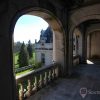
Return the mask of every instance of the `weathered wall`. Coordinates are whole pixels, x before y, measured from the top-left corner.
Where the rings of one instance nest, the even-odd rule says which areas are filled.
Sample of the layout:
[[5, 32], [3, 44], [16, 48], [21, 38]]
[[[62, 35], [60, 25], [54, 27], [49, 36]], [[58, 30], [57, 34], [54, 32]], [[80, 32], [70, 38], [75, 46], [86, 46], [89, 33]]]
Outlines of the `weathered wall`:
[[[75, 50], [73, 50], [73, 55], [76, 56], [78, 55], [82, 56], [82, 33], [79, 31], [79, 29], [77, 28], [74, 30], [73, 35], [75, 39], [74, 43], [73, 43], [75, 45]], [[76, 40], [76, 36], [77, 36], [77, 40]], [[76, 45], [78, 45], [76, 46]], [[79, 46], [77, 47], [77, 46]], [[77, 42], [78, 41], [78, 42]]]
[[[74, 10], [70, 11], [69, 24], [69, 41], [70, 39], [69, 44], [69, 54], [68, 52], [69, 56], [69, 61], [71, 67], [72, 65], [71, 66], [72, 61], [72, 52], [71, 54], [72, 50], [72, 41], [73, 43], [72, 39], [72, 35], [74, 31], [75, 27], [82, 25], [83, 23], [88, 21], [91, 20], [95, 20], [93, 19], [97, 20], [98, 19], [99, 21], [100, 17], [100, 10], [99, 12], [100, 7], [100, 3], [98, 1], [98, 4], [94, 3], [93, 5], [91, 2], [91, 5], [88, 5], [88, 4], [85, 6], [78, 8], [80, 9], [76, 8], [78, 9], [72, 9]], [[87, 41], [86, 37], [87, 39], [85, 30], [83, 27], [82, 32], [82, 48], [83, 46], [82, 51], [82, 58], [81, 62], [84, 63], [86, 63], [87, 55]], [[83, 25], [85, 28], [89, 26], [87, 26]]]
[[[51, 15], [55, 18], [57, 17], [61, 22], [62, 23], [65, 18], [66, 21], [66, 15], [64, 18], [65, 11], [64, 13], [63, 6], [60, 5], [62, 4], [57, 4], [57, 2], [55, 6], [55, 2], [50, 0], [51, 1], [43, 0], [11, 0], [7, 0], [9, 1], [3, 0], [5, 1], [0, 2], [0, 49], [0, 65], [1, 69], [0, 70], [0, 80], [1, 78], [0, 85], [0, 89], [1, 93], [0, 94], [0, 98], [3, 98], [3, 100], [16, 100], [16, 91], [15, 80], [13, 70], [13, 45], [12, 47], [13, 40], [12, 35], [13, 37], [14, 26], [19, 17], [24, 14], [28, 12], [33, 10], [33, 8], [38, 8], [38, 7], [46, 10], [53, 13]], [[56, 30], [60, 29], [59, 28], [55, 26], [58, 26], [54, 24], [55, 28], [53, 27]], [[47, 19], [50, 20], [52, 19]], [[63, 22], [66, 23], [68, 22]], [[65, 25], [64, 23], [63, 26]]]
[[45, 54], [45, 65], [44, 63], [45, 67], [47, 65], [53, 64], [52, 59], [53, 61], [53, 50], [36, 50], [36, 62], [41, 62], [41, 53]]
[[58, 63], [62, 65], [63, 67], [64, 65], [64, 44], [62, 43], [64, 43], [63, 39], [63, 35], [57, 31], [56, 30], [54, 34], [53, 32], [53, 60]]
[[[72, 56], [73, 58], [72, 51], [73, 53], [72, 46], [73, 42], [72, 37], [72, 35], [69, 35], [70, 33], [72, 34], [73, 32], [73, 28], [74, 28], [82, 22], [87, 20], [95, 18], [96, 19], [100, 19], [100, 7], [99, 3], [98, 5], [91, 6], [93, 5], [87, 7], [76, 9], [74, 10], [72, 15], [70, 15], [71, 23], [72, 21], [70, 28], [71, 26], [71, 29], [67, 29], [69, 20], [68, 18], [67, 2], [62, 2], [62, 0], [23, 0], [2, 0], [2, 3], [0, 0], [0, 68], [1, 66], [0, 73], [0, 80], [1, 78], [0, 85], [0, 91], [3, 93], [0, 93], [0, 98], [3, 98], [3, 100], [15, 100], [15, 90], [16, 90], [14, 77], [13, 70], [13, 60], [12, 41], [12, 37], [14, 26], [19, 17], [24, 14], [35, 9], [32, 8], [34, 8], [37, 10], [38, 7], [46, 10], [53, 13], [51, 15], [55, 17], [60, 20], [61, 25], [60, 28], [56, 24], [52, 24], [55, 31], [58, 31], [62, 34], [64, 32], [64, 39], [63, 37], [64, 42], [64, 52], [60, 52], [60, 50], [57, 51], [59, 51], [57, 55], [59, 57], [58, 60], [63, 60], [65, 65], [64, 68], [64, 75], [69, 69], [70, 71], [73, 69], [69, 68], [72, 66]], [[64, 55], [63, 54], [65, 55], [65, 59], [61, 59], [60, 55]], [[48, 19], [51, 23], [51, 19], [49, 18]], [[62, 30], [59, 31], [59, 29], [63, 29], [63, 32], [62, 31]], [[59, 48], [59, 45], [63, 44], [63, 43], [57, 45]], [[64, 4], [65, 6], [62, 5]], [[56, 41], [57, 42], [60, 40]], [[69, 30], [69, 34], [68, 33]], [[61, 49], [62, 51], [62, 48]]]
[[90, 35], [87, 35], [87, 59], [91, 58], [90, 57]]
[[91, 34], [91, 42], [90, 40], [91, 44], [90, 42], [91, 47], [90, 54], [91, 54], [91, 58], [98, 58], [99, 57], [100, 59], [100, 31], [96, 31], [92, 33]]
[[87, 58], [91, 58], [92, 56], [97, 55], [99, 56], [99, 51], [100, 51], [99, 47], [100, 49], [99, 45], [99, 41], [100, 35], [99, 37], [100, 29], [100, 23], [94, 23], [96, 24], [92, 24], [88, 27], [86, 32], [87, 36]]

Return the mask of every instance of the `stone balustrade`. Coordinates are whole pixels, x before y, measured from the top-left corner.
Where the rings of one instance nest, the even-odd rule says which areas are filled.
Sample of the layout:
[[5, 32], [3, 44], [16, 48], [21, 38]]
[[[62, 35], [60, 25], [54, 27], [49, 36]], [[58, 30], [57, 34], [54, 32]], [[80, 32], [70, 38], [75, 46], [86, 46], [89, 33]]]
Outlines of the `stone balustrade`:
[[59, 65], [57, 64], [54, 64], [44, 67], [38, 69], [30, 73], [23, 75], [16, 79], [16, 86], [17, 90], [16, 88], [17, 92], [16, 90], [17, 94], [16, 92], [17, 96], [17, 100], [22, 100], [28, 97], [37, 92], [37, 91], [45, 86], [52, 81], [56, 79], [59, 75]]
[[16, 73], [27, 70], [28, 69], [34, 68], [34, 66], [30, 65], [29, 66], [25, 66], [20, 68], [15, 68], [15, 73]]

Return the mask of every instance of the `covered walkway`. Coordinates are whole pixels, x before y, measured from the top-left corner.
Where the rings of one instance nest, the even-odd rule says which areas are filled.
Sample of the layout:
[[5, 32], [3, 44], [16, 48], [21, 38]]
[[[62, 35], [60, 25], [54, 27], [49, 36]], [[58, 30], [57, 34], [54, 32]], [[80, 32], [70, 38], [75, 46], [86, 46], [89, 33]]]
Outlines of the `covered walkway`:
[[60, 78], [54, 82], [53, 82], [49, 85], [39, 91], [35, 94], [26, 100], [83, 100], [83, 98], [80, 94], [80, 89], [83, 88], [87, 88], [87, 94], [85, 95], [84, 100], [100, 100], [100, 65], [90, 64], [86, 65], [82, 64], [80, 65], [76, 67], [75, 66], [75, 70], [74, 72], [70, 78]]

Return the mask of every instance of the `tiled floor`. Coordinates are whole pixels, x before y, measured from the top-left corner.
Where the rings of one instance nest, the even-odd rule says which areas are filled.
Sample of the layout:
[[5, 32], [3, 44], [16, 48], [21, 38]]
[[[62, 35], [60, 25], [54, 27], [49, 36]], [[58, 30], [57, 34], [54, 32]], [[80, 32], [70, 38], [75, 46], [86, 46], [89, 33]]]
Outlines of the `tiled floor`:
[[[80, 65], [76, 67], [74, 72], [70, 78], [60, 78], [54, 82], [42, 89], [35, 94], [26, 100], [100, 100], [100, 65], [97, 65], [91, 64], [89, 65]], [[86, 92], [83, 91], [82, 94], [83, 94], [81, 97], [80, 93], [80, 89], [82, 88], [86, 88], [84, 89]], [[82, 97], [83, 95], [84, 97], [84, 98]]]

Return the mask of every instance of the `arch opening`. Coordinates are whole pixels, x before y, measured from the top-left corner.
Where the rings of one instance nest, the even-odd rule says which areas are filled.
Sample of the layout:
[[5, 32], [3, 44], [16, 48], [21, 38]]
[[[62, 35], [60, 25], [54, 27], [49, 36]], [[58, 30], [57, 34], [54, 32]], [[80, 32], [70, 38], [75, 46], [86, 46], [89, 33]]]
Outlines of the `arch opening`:
[[62, 66], [62, 70], [64, 67], [64, 63], [65, 65], [64, 58], [65, 60], [64, 55], [64, 35], [61, 23], [60, 22], [55, 16], [52, 15], [54, 14], [52, 14], [46, 10], [42, 9], [43, 10], [39, 9], [38, 10], [36, 9], [32, 11], [28, 10], [28, 12], [26, 9], [26, 11], [19, 14], [18, 15], [17, 19], [14, 20], [18, 20], [18, 18], [19, 18], [23, 15], [27, 15], [36, 16], [40, 17], [46, 21], [52, 29], [53, 33], [53, 55], [52, 53], [53, 57], [52, 61], [53, 61], [60, 64]]
[[[90, 36], [86, 34], [93, 32], [93, 30], [96, 31], [94, 30], [99, 30], [99, 25], [98, 25], [100, 22], [100, 13], [98, 9], [100, 8], [100, 4], [94, 4], [96, 5], [86, 6], [88, 7], [83, 7], [72, 13], [71, 17], [70, 18], [71, 24], [70, 33], [73, 34], [74, 29], [77, 27], [79, 27], [81, 31], [82, 35], [82, 56], [80, 61], [83, 63], [86, 63], [84, 64], [88, 63], [87, 60], [88, 58], [89, 60], [90, 51], [89, 47], [90, 49], [89, 42], [90, 44], [89, 40]], [[71, 39], [72, 34], [70, 37]], [[91, 61], [90, 63], [92, 64]]]
[[[75, 34], [75, 32], [76, 28], [74, 28], [73, 34], [75, 42], [72, 42], [74, 43], [72, 44], [77, 46], [73, 46], [73, 56], [79, 54], [79, 63], [96, 64], [100, 64], [100, 54], [99, 50], [100, 52], [99, 44], [100, 46], [99, 42], [100, 36], [99, 37], [100, 27], [99, 29], [100, 25], [100, 20], [98, 19], [93, 19], [91, 20], [89, 19], [85, 21], [80, 23], [77, 27], [78, 27], [81, 34], [80, 33], [81, 41], [80, 40], [79, 44], [78, 43], [79, 40], [77, 40], [77, 34]], [[81, 53], [78, 53], [77, 43], [79, 46], [80, 46], [81, 50], [78, 51]], [[75, 50], [76, 48], [76, 52]]]

